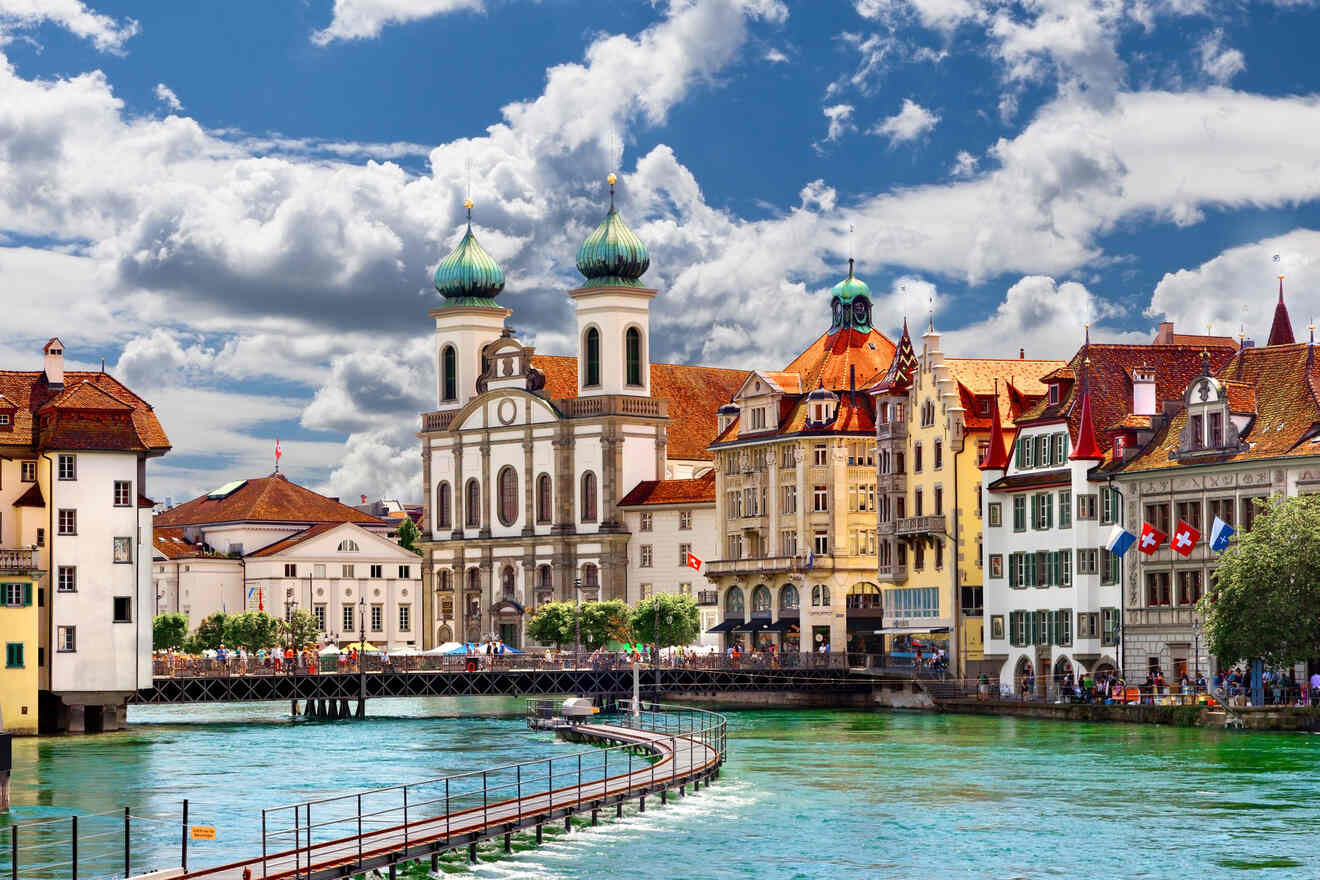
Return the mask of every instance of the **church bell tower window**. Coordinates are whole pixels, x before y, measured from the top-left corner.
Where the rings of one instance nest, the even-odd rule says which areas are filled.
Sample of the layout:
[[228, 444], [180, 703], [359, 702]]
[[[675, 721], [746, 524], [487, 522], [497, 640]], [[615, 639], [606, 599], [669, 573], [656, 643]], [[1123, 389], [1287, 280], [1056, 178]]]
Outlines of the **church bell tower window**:
[[585, 334], [585, 378], [584, 385], [588, 387], [601, 385], [600, 354], [600, 336], [598, 328], [590, 327]]

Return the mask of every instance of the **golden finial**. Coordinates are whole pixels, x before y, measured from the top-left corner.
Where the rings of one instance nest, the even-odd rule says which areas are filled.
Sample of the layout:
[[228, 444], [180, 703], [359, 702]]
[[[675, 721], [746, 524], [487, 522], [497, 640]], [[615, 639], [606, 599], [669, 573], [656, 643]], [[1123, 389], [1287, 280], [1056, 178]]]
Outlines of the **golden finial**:
[[464, 199], [464, 206], [467, 212], [467, 215], [469, 222], [471, 218], [471, 212], [474, 204], [471, 198], [469, 197]]
[[617, 180], [616, 175], [611, 172], [607, 177], [607, 182], [612, 186], [616, 184]]

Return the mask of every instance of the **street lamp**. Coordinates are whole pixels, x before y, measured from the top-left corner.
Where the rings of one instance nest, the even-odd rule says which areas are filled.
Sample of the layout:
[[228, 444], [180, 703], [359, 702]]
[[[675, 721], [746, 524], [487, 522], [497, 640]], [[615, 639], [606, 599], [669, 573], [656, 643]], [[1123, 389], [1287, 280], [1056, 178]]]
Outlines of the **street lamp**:
[[574, 662], [576, 667], [578, 657], [581, 651], [580, 605], [581, 579], [576, 577], [574, 582], [575, 590], [575, 613], [574, 617], [575, 635], [575, 658]]

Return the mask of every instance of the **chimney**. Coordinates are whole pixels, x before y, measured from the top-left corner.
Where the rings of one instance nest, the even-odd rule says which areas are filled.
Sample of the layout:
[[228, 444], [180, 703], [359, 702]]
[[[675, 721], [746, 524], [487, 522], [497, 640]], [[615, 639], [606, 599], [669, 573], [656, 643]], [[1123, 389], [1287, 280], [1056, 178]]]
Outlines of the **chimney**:
[[363, 495], [360, 495], [360, 503], [362, 504], [366, 504], [367, 502], [367, 497], [365, 494], [361, 494]]
[[1020, 347], [1019, 352], [1019, 359], [1024, 361], [1025, 357], [1025, 349]]
[[1136, 415], [1155, 415], [1157, 411], [1156, 404], [1156, 396], [1155, 373], [1153, 369], [1144, 365], [1133, 370], [1132, 374], [1133, 390], [1132, 413]]
[[1169, 321], [1159, 323], [1156, 337], [1153, 344], [1160, 345], [1170, 345], [1174, 344], [1174, 323]]
[[60, 339], [52, 337], [43, 348], [44, 358], [44, 370], [48, 385], [53, 388], [62, 389], [64, 384], [64, 366], [63, 353], [64, 347]]

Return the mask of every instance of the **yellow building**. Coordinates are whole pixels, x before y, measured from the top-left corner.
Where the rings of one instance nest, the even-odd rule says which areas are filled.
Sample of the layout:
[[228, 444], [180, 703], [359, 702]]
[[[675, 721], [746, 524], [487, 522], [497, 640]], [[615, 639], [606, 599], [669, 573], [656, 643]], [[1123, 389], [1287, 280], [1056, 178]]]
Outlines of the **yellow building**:
[[0, 730], [17, 735], [35, 735], [38, 731], [38, 578], [36, 550], [0, 548], [0, 640], [3, 644], [4, 660], [0, 670]]
[[884, 589], [884, 628], [887, 654], [900, 661], [939, 649], [949, 651], [950, 669], [965, 677], [979, 674], [982, 658], [983, 572], [980, 463], [987, 450], [994, 406], [1005, 424], [1047, 393], [1038, 378], [1063, 362], [1019, 359], [949, 358], [940, 350], [940, 336], [932, 327], [923, 335], [921, 356], [914, 355], [906, 326], [890, 373], [871, 390], [876, 404], [877, 465], [880, 494], [877, 505], [877, 576]]

